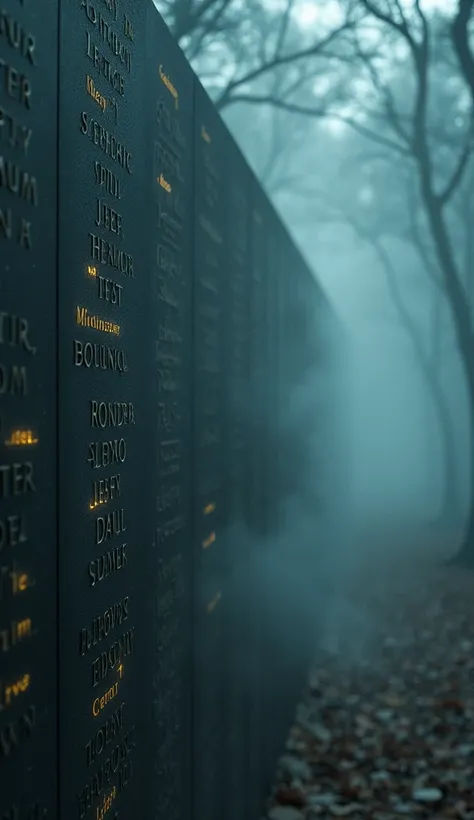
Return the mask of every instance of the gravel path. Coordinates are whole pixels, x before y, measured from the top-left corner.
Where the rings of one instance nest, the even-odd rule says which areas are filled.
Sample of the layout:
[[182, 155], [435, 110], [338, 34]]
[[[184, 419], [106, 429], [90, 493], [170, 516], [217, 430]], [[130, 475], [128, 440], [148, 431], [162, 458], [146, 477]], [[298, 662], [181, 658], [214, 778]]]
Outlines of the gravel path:
[[295, 820], [342, 817], [387, 820], [394, 818], [474, 818], [474, 573], [430, 565], [430, 559], [420, 554], [416, 560], [409, 556], [382, 567], [371, 563], [372, 572], [355, 572], [350, 583], [346, 583], [328, 619], [325, 649], [320, 649], [305, 699], [300, 705], [279, 769], [274, 792], [268, 804], [267, 817], [271, 820]]

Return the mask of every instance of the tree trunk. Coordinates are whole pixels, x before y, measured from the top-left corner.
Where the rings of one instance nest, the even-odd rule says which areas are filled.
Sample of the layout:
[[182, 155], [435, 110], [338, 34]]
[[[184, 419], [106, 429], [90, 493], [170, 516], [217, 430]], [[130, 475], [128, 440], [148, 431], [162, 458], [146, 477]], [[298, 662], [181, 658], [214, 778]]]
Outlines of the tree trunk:
[[437, 420], [439, 428], [443, 456], [444, 478], [444, 483], [442, 501], [438, 523], [449, 525], [459, 523], [459, 498], [457, 468], [455, 455], [456, 447], [453, 432], [453, 427], [446, 400], [441, 388], [436, 378], [436, 385], [431, 384], [432, 395], [435, 403]]
[[419, 152], [418, 158], [420, 175], [421, 190], [433, 239], [444, 276], [446, 294], [453, 318], [459, 351], [468, 389], [469, 435], [468, 450], [470, 454], [469, 499], [469, 513], [463, 541], [457, 556], [450, 562], [474, 567], [474, 373], [473, 344], [474, 340], [471, 325], [471, 311], [467, 293], [458, 272], [443, 212], [443, 207], [432, 186], [430, 163], [426, 152]]
[[467, 522], [461, 546], [457, 553], [449, 562], [451, 564], [468, 567], [474, 570], [474, 373], [472, 373], [469, 380], [470, 429], [470, 435], [468, 445], [468, 451], [470, 455], [469, 464], [469, 508]]

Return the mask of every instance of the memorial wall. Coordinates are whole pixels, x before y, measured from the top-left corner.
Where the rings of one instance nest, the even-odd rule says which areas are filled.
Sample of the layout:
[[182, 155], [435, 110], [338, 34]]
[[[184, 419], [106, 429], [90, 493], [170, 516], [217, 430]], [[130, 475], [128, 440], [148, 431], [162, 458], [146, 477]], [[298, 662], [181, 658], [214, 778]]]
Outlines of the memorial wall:
[[307, 343], [313, 308], [331, 322], [330, 308], [207, 95], [151, 2], [116, 0], [43, 0], [40, 12], [31, 0], [3, 0], [0, 22], [0, 820], [223, 820], [257, 820], [306, 669], [285, 652], [291, 629], [284, 619], [285, 587], [264, 582], [275, 539], [282, 534], [284, 501], [304, 485], [304, 455], [288, 415], [293, 387], [301, 381], [315, 352]]
[[193, 556], [192, 542], [194, 530], [192, 485], [193, 325], [192, 317], [193, 259], [193, 113], [194, 76], [158, 14], [154, 13], [148, 21], [149, 80], [153, 95], [150, 112], [153, 124], [153, 251], [152, 286], [153, 406], [153, 428], [157, 437], [150, 479], [154, 487], [154, 539], [152, 544], [153, 566], [150, 578], [153, 595], [153, 641], [149, 649], [153, 654], [153, 719], [147, 745], [153, 757], [151, 817], [177, 819], [190, 816], [191, 798], [193, 639]]
[[56, 226], [57, 78], [58, 4], [53, 0], [43, 3], [40, 11], [31, 3], [5, 0], [0, 11], [0, 507], [0, 818], [7, 820], [50, 817], [55, 811], [57, 775], [57, 649], [57, 502], [56, 439], [57, 435]]

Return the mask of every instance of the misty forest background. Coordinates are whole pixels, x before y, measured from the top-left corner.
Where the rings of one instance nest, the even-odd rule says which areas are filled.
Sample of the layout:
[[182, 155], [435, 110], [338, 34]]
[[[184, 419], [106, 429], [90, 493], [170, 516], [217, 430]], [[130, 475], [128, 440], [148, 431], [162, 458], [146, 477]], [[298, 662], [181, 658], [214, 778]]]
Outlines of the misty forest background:
[[346, 412], [353, 445], [350, 460], [352, 492], [357, 510], [374, 518], [402, 514], [456, 531], [464, 520], [463, 559], [474, 557], [474, 376], [472, 305], [474, 296], [474, 0], [154, 0], [237, 141], [312, 266], [348, 330], [351, 365], [351, 400]]

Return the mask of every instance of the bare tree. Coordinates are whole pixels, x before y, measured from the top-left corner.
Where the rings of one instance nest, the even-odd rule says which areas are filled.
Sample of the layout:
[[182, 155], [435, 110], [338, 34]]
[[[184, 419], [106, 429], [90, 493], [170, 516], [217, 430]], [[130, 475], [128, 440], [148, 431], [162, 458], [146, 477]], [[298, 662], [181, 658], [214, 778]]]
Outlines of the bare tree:
[[[439, 274], [443, 291], [451, 313], [457, 345], [468, 391], [471, 444], [469, 448], [471, 481], [470, 508], [464, 539], [456, 559], [460, 563], [474, 565], [474, 340], [471, 299], [464, 272], [464, 266], [455, 245], [456, 233], [452, 219], [453, 207], [468, 173], [474, 145], [473, 134], [474, 79], [472, 54], [469, 49], [469, 24], [474, 0], [460, 0], [457, 15], [451, 25], [453, 44], [462, 72], [455, 75], [456, 65], [446, 52], [448, 24], [445, 18], [436, 14], [426, 15], [419, 0], [414, 0], [411, 6], [398, 0], [350, 0], [346, 5], [350, 12], [352, 60], [350, 74], [346, 73], [347, 92], [345, 98], [336, 98], [330, 110], [322, 110], [317, 102], [301, 104], [264, 95], [246, 94], [247, 102], [254, 104], [267, 103], [289, 111], [314, 117], [338, 119], [391, 155], [392, 166], [408, 169], [417, 182], [417, 197], [422, 211], [421, 227], [428, 233], [435, 263], [429, 266], [434, 276]], [[365, 83], [366, 93], [362, 96], [354, 91], [354, 78]], [[462, 77], [471, 91], [472, 102], [466, 106]], [[402, 55], [398, 63], [395, 57], [398, 48]], [[349, 41], [345, 36], [344, 49]], [[442, 82], [447, 76], [451, 82]], [[411, 70], [407, 76], [407, 63]], [[330, 59], [329, 72], [333, 71]]]
[[240, 101], [251, 91], [266, 94], [269, 98], [284, 99], [304, 99], [308, 88], [321, 70], [317, 59], [333, 54], [335, 48], [339, 53], [339, 59], [343, 58], [344, 36], [353, 26], [350, 18], [333, 27], [319, 27], [316, 38], [302, 30], [295, 21], [294, 11], [299, 0], [285, 0], [282, 7], [264, 3], [260, 0], [154, 0], [173, 34], [194, 66], [201, 80], [220, 111]]

